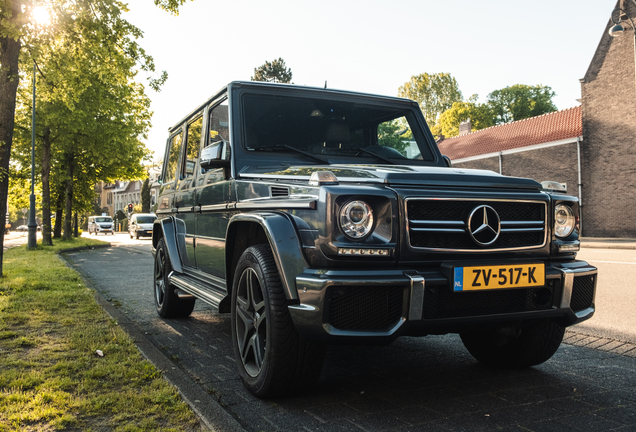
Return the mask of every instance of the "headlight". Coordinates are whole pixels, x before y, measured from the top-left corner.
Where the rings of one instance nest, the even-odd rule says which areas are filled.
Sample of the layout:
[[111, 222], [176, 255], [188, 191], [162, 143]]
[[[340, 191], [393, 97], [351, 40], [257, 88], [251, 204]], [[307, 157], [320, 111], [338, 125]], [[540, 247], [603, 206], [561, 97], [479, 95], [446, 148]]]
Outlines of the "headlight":
[[576, 221], [572, 210], [568, 205], [560, 204], [555, 207], [555, 223], [554, 228], [556, 236], [561, 237], [566, 237], [571, 234], [575, 227]]
[[340, 210], [340, 226], [345, 235], [353, 239], [359, 239], [363, 238], [369, 234], [373, 227], [373, 213], [371, 207], [366, 202], [356, 200], [348, 203]]

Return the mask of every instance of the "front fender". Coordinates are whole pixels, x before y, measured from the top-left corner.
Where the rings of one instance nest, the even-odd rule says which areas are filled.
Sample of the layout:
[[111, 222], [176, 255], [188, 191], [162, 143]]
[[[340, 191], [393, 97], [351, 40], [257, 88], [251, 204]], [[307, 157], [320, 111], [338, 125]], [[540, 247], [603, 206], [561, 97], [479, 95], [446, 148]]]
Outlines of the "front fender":
[[[153, 227], [153, 249], [156, 248], [155, 237], [157, 230], [157, 225], [161, 225], [161, 232], [167, 248], [168, 254], [172, 268], [175, 271], [181, 273], [182, 268], [177, 243], [176, 223], [174, 217], [167, 217], [160, 220], [155, 220]], [[157, 237], [157, 244], [159, 239]]]
[[[263, 229], [271, 248], [287, 300], [298, 300], [298, 295], [296, 285], [296, 277], [304, 272], [308, 267], [301, 249], [301, 244], [290, 216], [286, 213], [264, 212], [238, 214], [232, 217], [227, 228], [228, 236], [232, 229], [232, 225], [241, 222], [257, 223]], [[230, 275], [231, 258], [226, 256], [227, 274]]]

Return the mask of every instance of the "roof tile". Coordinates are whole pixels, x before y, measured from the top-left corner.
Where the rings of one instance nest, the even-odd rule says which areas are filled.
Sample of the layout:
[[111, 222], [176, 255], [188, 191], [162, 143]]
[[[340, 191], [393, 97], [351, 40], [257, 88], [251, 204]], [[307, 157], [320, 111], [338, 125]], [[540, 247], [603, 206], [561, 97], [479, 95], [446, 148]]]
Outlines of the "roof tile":
[[461, 136], [449, 138], [438, 142], [441, 153], [455, 160], [528, 146], [582, 136], [581, 106], [575, 107], [505, 124], [491, 127], [477, 131]]

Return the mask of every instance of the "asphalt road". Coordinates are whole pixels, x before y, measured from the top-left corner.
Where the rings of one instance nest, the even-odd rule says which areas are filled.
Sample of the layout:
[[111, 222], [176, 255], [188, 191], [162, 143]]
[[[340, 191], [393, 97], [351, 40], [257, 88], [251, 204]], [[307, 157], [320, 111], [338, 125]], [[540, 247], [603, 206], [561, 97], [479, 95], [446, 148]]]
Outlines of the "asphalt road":
[[[385, 347], [330, 347], [318, 387], [301, 396], [265, 401], [257, 399], [244, 389], [237, 377], [231, 344], [229, 317], [199, 303], [191, 317], [179, 320], [162, 320], [155, 314], [152, 293], [152, 262], [149, 239], [132, 240], [122, 234], [103, 238], [113, 243], [113, 247], [69, 254], [66, 259], [87, 278], [99, 292], [128, 317], [137, 330], [172, 362], [170, 367], [182, 370], [196, 387], [203, 389], [247, 431], [448, 431], [598, 431], [607, 430], [636, 431], [636, 358], [628, 354], [635, 346], [608, 339], [597, 339], [568, 332], [568, 340], [551, 360], [537, 367], [520, 371], [505, 371], [487, 368], [473, 360], [455, 335], [403, 338]], [[605, 290], [612, 297], [605, 283], [615, 286], [610, 277], [601, 279], [597, 304], [604, 310]], [[596, 322], [606, 322], [599, 312], [585, 332], [600, 331]], [[575, 345], [623, 347], [612, 352]], [[601, 259], [606, 255], [598, 255], [598, 261], [619, 261], [615, 259]], [[610, 312], [609, 328], [617, 314]]]

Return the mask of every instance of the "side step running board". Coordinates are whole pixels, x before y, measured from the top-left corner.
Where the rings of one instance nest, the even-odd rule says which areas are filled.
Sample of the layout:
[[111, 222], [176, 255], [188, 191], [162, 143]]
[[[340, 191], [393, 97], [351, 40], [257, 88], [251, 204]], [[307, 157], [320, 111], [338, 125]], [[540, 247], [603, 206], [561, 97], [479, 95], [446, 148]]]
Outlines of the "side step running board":
[[168, 277], [171, 284], [178, 289], [177, 293], [181, 299], [182, 298], [192, 296], [205, 302], [218, 309], [222, 301], [226, 297], [226, 293], [201, 282], [194, 278], [186, 275], [171, 272]]

